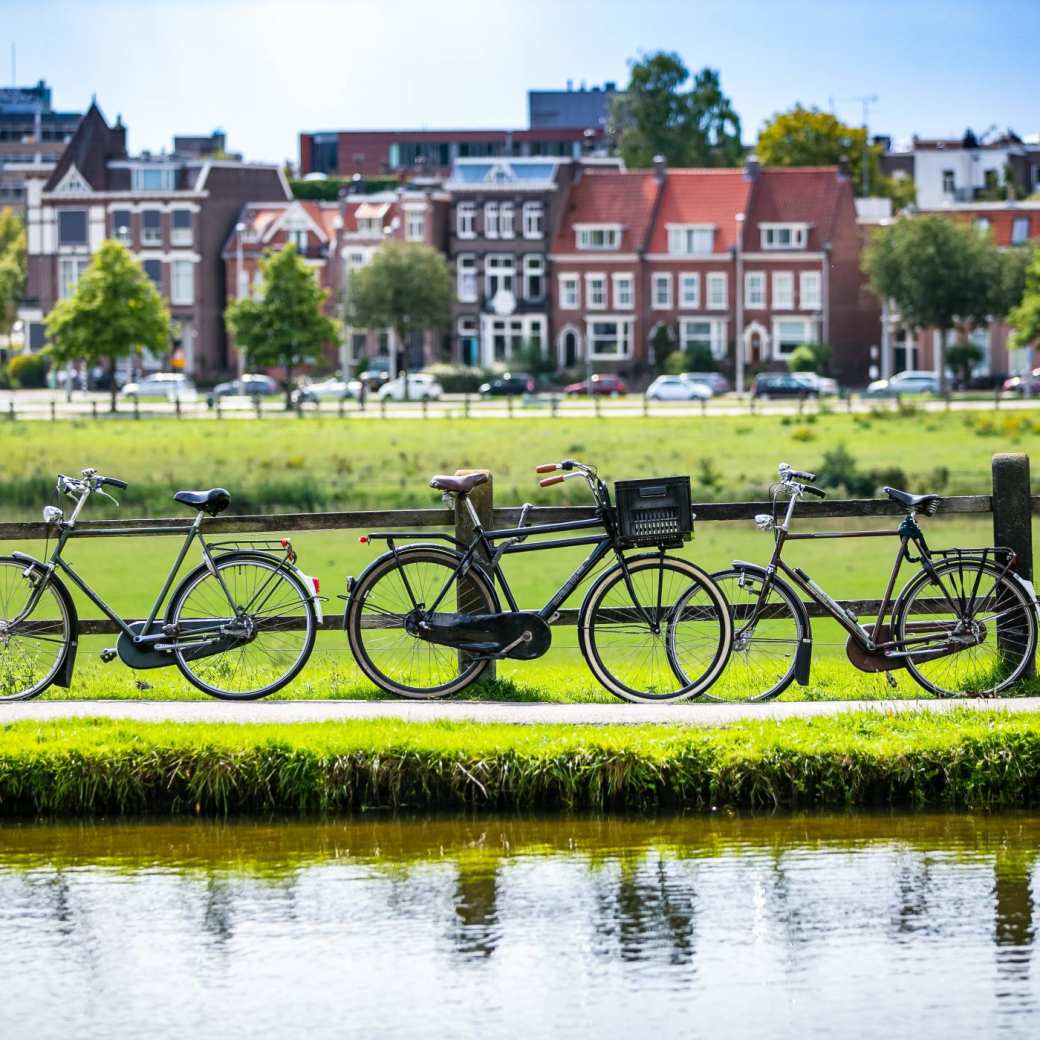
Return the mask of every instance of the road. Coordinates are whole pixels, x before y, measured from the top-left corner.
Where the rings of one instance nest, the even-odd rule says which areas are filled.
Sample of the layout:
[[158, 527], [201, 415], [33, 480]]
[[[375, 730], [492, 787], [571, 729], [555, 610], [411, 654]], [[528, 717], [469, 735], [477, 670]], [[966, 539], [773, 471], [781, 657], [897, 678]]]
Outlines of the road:
[[570, 725], [665, 724], [712, 727], [747, 719], [777, 720], [833, 716], [860, 710], [884, 714], [916, 712], [938, 714], [958, 709], [1011, 712], [1040, 712], [1040, 697], [984, 700], [887, 700], [772, 702], [759, 705], [695, 703], [669, 705], [517, 703], [466, 701], [417, 702], [407, 701], [267, 701], [239, 703], [200, 701], [96, 700], [41, 700], [0, 705], [0, 723], [23, 721], [50, 721], [88, 716], [147, 722], [309, 723], [390, 718], [413, 722], [447, 721], [518, 724], [551, 723]]

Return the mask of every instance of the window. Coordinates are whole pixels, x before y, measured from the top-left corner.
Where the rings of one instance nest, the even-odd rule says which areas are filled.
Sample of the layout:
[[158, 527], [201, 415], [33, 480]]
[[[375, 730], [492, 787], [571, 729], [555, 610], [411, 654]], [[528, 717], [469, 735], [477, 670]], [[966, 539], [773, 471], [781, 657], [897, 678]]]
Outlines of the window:
[[463, 316], [458, 319], [457, 326], [457, 335], [460, 347], [459, 358], [464, 364], [475, 365], [479, 363], [479, 346], [478, 327], [476, 318], [469, 316]]
[[499, 291], [514, 292], [515, 258], [508, 254], [488, 254], [485, 259], [485, 290], [488, 300], [493, 299]]
[[524, 298], [531, 301], [536, 301], [542, 299], [544, 295], [544, 286], [545, 264], [544, 257], [539, 254], [529, 254], [524, 257], [523, 264], [524, 290], [523, 289]]
[[523, 237], [529, 239], [539, 239], [543, 237], [544, 231], [544, 211], [543, 204], [539, 202], [528, 202], [523, 205]]
[[725, 357], [727, 352], [726, 335], [726, 322], [718, 319], [681, 319], [679, 325], [680, 350], [685, 351], [693, 347], [701, 347], [709, 349], [713, 357], [718, 360]]
[[407, 241], [420, 242], [425, 240], [425, 214], [423, 211], [409, 210], [406, 213], [406, 237]]
[[559, 305], [561, 309], [579, 309], [579, 277], [574, 274], [561, 274], [558, 279], [559, 289]]
[[177, 209], [172, 211], [171, 220], [171, 245], [178, 246], [191, 245], [193, 240], [192, 217], [192, 211], [185, 209]]
[[592, 321], [588, 323], [587, 339], [589, 356], [593, 358], [612, 359], [622, 359], [631, 356], [632, 329], [630, 320], [615, 320], [613, 321]]
[[707, 293], [707, 305], [709, 309], [720, 310], [728, 309], [728, 301], [727, 275], [723, 272], [713, 272], [706, 275]]
[[148, 259], [143, 261], [143, 268], [145, 273], [152, 281], [157, 288], [162, 292], [162, 265], [160, 260]]
[[955, 192], [955, 171], [951, 169], [946, 169], [942, 171], [942, 193], [952, 196]]
[[[252, 281], [252, 297], [257, 300], [262, 299], [263, 295], [263, 274], [259, 267], [254, 269]], [[246, 276], [248, 280], [248, 272]]]
[[249, 271], [243, 267], [242, 269], [238, 270], [236, 280], [236, 299], [243, 299], [247, 297], [249, 293]]
[[59, 262], [59, 299], [66, 299], [72, 297], [75, 293], [80, 279], [88, 264], [88, 260], [76, 258], [61, 258]]
[[309, 237], [307, 227], [297, 227], [288, 229], [287, 236], [288, 243], [294, 246], [301, 253], [307, 253]]
[[669, 254], [684, 255], [707, 254], [713, 253], [714, 243], [714, 225], [668, 225], [668, 250]]
[[809, 321], [798, 319], [782, 319], [774, 322], [774, 332], [773, 336], [776, 355], [781, 356], [788, 356], [797, 347], [802, 344], [813, 341], [812, 327]]
[[672, 305], [672, 275], [667, 273], [657, 273], [652, 275], [652, 308], [657, 309], [669, 309]]
[[586, 309], [607, 309], [606, 278], [605, 274], [586, 274]]
[[621, 239], [621, 225], [575, 225], [576, 239], [576, 247], [580, 250], [611, 250], [619, 248]]
[[171, 303], [177, 305], [190, 305], [194, 303], [194, 263], [189, 260], [174, 260], [171, 265]]
[[974, 218], [973, 225], [976, 231], [985, 234], [989, 232], [991, 227], [991, 222], [989, 218], [983, 217]]
[[[542, 350], [545, 340], [545, 317], [538, 315], [503, 318], [488, 316], [484, 317], [485, 353], [485, 362], [506, 362], [522, 353], [526, 348], [535, 347]], [[489, 346], [491, 357], [486, 357]]]
[[800, 283], [799, 287], [800, 307], [804, 310], [818, 310], [821, 305], [821, 276], [819, 272], [803, 271], [799, 277]]
[[503, 238], [510, 238], [514, 237], [514, 224], [515, 208], [513, 203], [502, 202], [499, 208], [499, 235]]
[[358, 234], [363, 237], [374, 238], [382, 237], [382, 223], [380, 217], [357, 217]]
[[87, 210], [59, 209], [58, 214], [58, 246], [87, 245]]
[[682, 272], [679, 277], [679, 291], [680, 307], [686, 309], [700, 309], [700, 281], [699, 274], [695, 272]]
[[615, 309], [624, 310], [631, 310], [634, 305], [634, 278], [632, 274], [615, 274], [612, 276], [613, 282], [613, 301]]
[[1017, 217], [1013, 220], [1011, 241], [1013, 245], [1023, 244], [1029, 239], [1029, 217]]
[[772, 309], [794, 309], [794, 280], [792, 272], [773, 272], [772, 277]]
[[805, 249], [807, 238], [807, 224], [760, 224], [761, 246], [763, 250]]
[[456, 232], [458, 237], [463, 238], [473, 238], [476, 236], [475, 223], [475, 205], [472, 203], [461, 203], [457, 206], [456, 213]]
[[761, 272], [746, 272], [745, 277], [745, 307], [751, 309], [763, 309], [766, 304], [765, 274]]
[[457, 294], [460, 302], [473, 302], [477, 300], [478, 296], [477, 269], [476, 258], [475, 254], [459, 254], [456, 259], [457, 283]]
[[161, 211], [154, 209], [141, 211], [141, 241], [143, 245], [162, 244]]
[[132, 169], [131, 182], [133, 191], [174, 191], [174, 175], [175, 171], [171, 168], [158, 168], [136, 167]]
[[488, 238], [495, 238], [499, 237], [499, 210], [498, 203], [493, 203], [489, 202], [484, 205], [484, 235]]

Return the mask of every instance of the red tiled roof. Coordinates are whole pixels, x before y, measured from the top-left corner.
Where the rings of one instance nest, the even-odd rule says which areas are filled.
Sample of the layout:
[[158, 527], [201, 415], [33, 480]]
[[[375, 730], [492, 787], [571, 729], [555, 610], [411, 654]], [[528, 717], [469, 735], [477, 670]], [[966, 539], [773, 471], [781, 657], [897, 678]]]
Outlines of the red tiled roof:
[[371, 217], [375, 215], [373, 207], [377, 209], [386, 207], [382, 217], [382, 224], [384, 228], [390, 225], [393, 219], [400, 216], [399, 205], [396, 201], [388, 202], [377, 197], [375, 201], [370, 200], [358, 202], [345, 202], [343, 212], [344, 226], [343, 230], [347, 233], [355, 235], [358, 231], [358, 211], [364, 208], [365, 212], [360, 213], [362, 217]]
[[737, 225], [736, 214], [745, 214], [752, 182], [744, 174], [743, 169], [668, 169], [665, 187], [648, 248], [650, 253], [664, 253], [668, 251], [668, 224], [709, 224], [715, 227], [714, 253], [725, 252], [735, 243]]
[[[569, 205], [552, 248], [552, 252], [568, 254], [575, 252], [575, 224], [621, 224], [623, 229], [621, 243], [617, 252], [629, 253], [642, 248], [660, 185], [651, 171], [586, 170], [579, 181], [570, 191]], [[589, 252], [590, 259], [598, 254]]]
[[842, 191], [848, 190], [848, 182], [839, 179], [837, 167], [772, 167], [759, 170], [752, 198], [751, 210], [745, 221], [744, 249], [756, 250], [761, 242], [757, 226], [763, 223], [808, 223], [810, 227], [806, 249], [818, 250], [831, 239]]

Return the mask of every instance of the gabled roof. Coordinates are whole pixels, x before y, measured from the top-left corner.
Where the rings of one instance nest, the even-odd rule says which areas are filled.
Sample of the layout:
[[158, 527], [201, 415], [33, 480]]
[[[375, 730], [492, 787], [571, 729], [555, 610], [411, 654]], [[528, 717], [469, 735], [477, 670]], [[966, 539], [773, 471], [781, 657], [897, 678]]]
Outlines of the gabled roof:
[[[286, 222], [294, 215], [305, 217], [315, 234], [324, 242], [331, 242], [335, 237], [337, 229], [335, 224], [339, 211], [338, 203], [307, 200], [248, 203], [241, 209], [238, 222], [246, 225], [247, 231], [243, 238], [242, 246], [245, 253], [255, 253], [264, 251]], [[233, 257], [238, 248], [237, 231], [233, 226], [224, 244], [223, 253], [225, 258]]]
[[651, 253], [664, 253], [668, 251], [668, 224], [696, 224], [711, 225], [715, 228], [714, 253], [725, 252], [735, 244], [738, 224], [737, 216], [746, 214], [752, 182], [739, 167], [723, 169], [668, 169], [660, 204], [647, 249]]
[[627, 171], [588, 169], [571, 189], [567, 207], [551, 251], [557, 254], [574, 254], [576, 246], [575, 226], [585, 224], [620, 225], [622, 230], [621, 242], [617, 251], [588, 251], [589, 258], [608, 255], [612, 252], [631, 253], [643, 248], [660, 190], [660, 183], [652, 170]]
[[75, 166], [81, 176], [94, 191], [104, 191], [107, 185], [107, 162], [112, 159], [126, 158], [125, 131], [120, 125], [110, 129], [96, 103], [92, 102], [89, 108], [82, 118], [45, 185], [44, 191], [50, 191], [60, 184], [70, 167]]
[[358, 219], [378, 220], [384, 229], [392, 224], [394, 220], [400, 221], [400, 208], [396, 195], [390, 196], [387, 192], [363, 197], [353, 196], [346, 199], [343, 206], [343, 231], [347, 234], [357, 236], [359, 232]]
[[744, 248], [753, 251], [760, 246], [759, 225], [766, 223], [800, 223], [810, 225], [806, 248], [809, 252], [821, 250], [826, 242], [831, 241], [842, 196], [846, 193], [851, 201], [851, 187], [847, 179], [840, 177], [838, 167], [770, 167], [759, 170], [751, 195], [750, 210], [745, 221]]

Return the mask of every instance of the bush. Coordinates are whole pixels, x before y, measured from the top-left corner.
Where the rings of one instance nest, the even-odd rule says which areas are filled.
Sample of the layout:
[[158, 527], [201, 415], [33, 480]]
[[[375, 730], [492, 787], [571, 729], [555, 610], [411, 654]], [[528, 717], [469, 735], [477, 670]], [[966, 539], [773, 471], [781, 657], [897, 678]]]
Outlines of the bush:
[[10, 382], [13, 387], [26, 389], [31, 388], [42, 388], [46, 386], [46, 377], [50, 367], [49, 359], [45, 355], [24, 353], [12, 358], [8, 364], [7, 371]]
[[673, 351], [666, 356], [661, 367], [666, 374], [677, 375], [687, 370], [687, 359], [685, 353], [678, 351]]
[[886, 485], [905, 488], [907, 481], [906, 473], [899, 467], [882, 467], [864, 472], [859, 470], [856, 461], [849, 451], [842, 444], [824, 454], [823, 462], [817, 472], [817, 482], [827, 488], [842, 488], [853, 497], [862, 498], [873, 497], [879, 488]]
[[790, 355], [787, 362], [789, 372], [812, 372], [822, 375], [827, 373], [831, 355], [831, 348], [825, 344], [800, 344]]
[[686, 349], [685, 356], [686, 370], [693, 372], [714, 372], [718, 370], [718, 364], [711, 352], [711, 348], [704, 344], [693, 344]]
[[492, 370], [455, 364], [439, 363], [427, 367], [424, 371], [432, 376], [439, 382], [446, 393], [474, 393], [478, 391], [481, 384], [488, 381], [497, 374]]
[[654, 330], [651, 340], [651, 344], [654, 367], [659, 371], [664, 371], [666, 362], [676, 347], [668, 325], [661, 324]]

